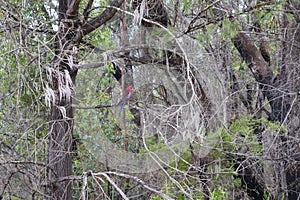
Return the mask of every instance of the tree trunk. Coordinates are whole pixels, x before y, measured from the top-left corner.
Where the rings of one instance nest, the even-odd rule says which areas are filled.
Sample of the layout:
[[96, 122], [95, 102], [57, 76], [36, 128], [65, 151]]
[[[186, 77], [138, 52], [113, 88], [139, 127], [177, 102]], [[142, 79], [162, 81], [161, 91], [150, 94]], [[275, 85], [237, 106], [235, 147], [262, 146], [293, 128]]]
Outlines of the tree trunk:
[[[77, 55], [68, 55], [68, 53], [63, 53], [69, 50], [59, 50], [58, 59], [54, 62], [55, 69], [54, 74], [52, 71], [52, 87], [55, 94], [55, 104], [51, 108], [51, 119], [49, 139], [49, 165], [50, 169], [49, 176], [52, 188], [51, 192], [54, 199], [71, 199], [71, 184], [68, 182], [59, 182], [59, 179], [68, 176], [72, 174], [72, 135], [74, 122], [73, 117], [74, 115], [72, 105], [72, 98], [77, 71], [77, 67], [73, 64], [78, 62], [76, 60]], [[67, 55], [68, 61], [62, 61], [59, 59], [63, 54]], [[75, 50], [76, 52], [77, 47], [72, 45]], [[65, 43], [63, 44], [69, 46], [70, 44]]]
[[285, 124], [289, 130], [288, 135], [284, 140], [285, 144], [287, 145], [284, 153], [289, 156], [285, 163], [285, 170], [282, 172], [285, 174], [288, 193], [288, 199], [299, 199], [300, 183], [300, 147], [299, 143], [300, 133], [300, 111], [299, 113], [300, 105], [300, 84], [299, 80], [300, 74], [300, 30], [299, 24], [300, 20], [299, 12], [300, 6], [300, 1], [289, 1], [286, 6], [286, 9], [290, 11], [293, 15], [293, 20], [289, 19], [287, 15], [283, 16], [282, 31], [283, 39], [282, 58], [282, 62], [278, 79], [278, 81], [281, 85], [281, 89], [286, 92], [289, 96], [290, 100], [289, 104], [291, 108]]
[[[50, 193], [53, 199], [71, 199], [71, 182], [59, 182], [59, 178], [68, 176], [72, 174], [72, 142], [73, 120], [73, 111], [70, 106], [66, 110], [66, 116], [63, 116], [60, 109], [56, 106], [53, 106], [51, 116], [52, 123], [50, 127], [49, 157], [49, 166], [51, 170], [49, 174], [49, 178], [51, 182], [51, 186]], [[62, 106], [67, 107], [67, 104], [71, 105], [71, 100], [69, 103], [65, 102], [60, 102]], [[66, 119], [66, 117], [70, 119]]]
[[[48, 151], [49, 155], [48, 159], [49, 171], [49, 192], [50, 199], [72, 199], [71, 188], [71, 182], [68, 178], [72, 173], [72, 157], [73, 135], [74, 115], [72, 105], [72, 99], [75, 89], [74, 89], [76, 77], [78, 69], [78, 47], [80, 42], [83, 37], [99, 27], [112, 18], [117, 11], [116, 7], [120, 7], [124, 0], [113, 0], [109, 8], [108, 8], [96, 17], [82, 24], [79, 19], [78, 13], [80, 0], [59, 0], [59, 5], [58, 10], [59, 24], [58, 31], [56, 35], [55, 46], [55, 57], [53, 60], [52, 67], [47, 70], [49, 81], [51, 83], [53, 98], [52, 96], [51, 121], [49, 133], [49, 144]], [[84, 13], [85, 20], [88, 20], [88, 14]], [[91, 6], [90, 1], [86, 7], [87, 10]]]
[[[289, 65], [290, 75], [289, 73], [290, 81], [281, 81], [287, 78], [286, 70], [282, 70], [280, 74], [275, 77], [268, 63], [264, 60], [262, 55], [258, 48], [254, 46], [253, 42], [247, 34], [240, 32], [233, 40], [235, 46], [251, 71], [256, 80], [260, 85], [262, 92], [270, 104], [271, 110], [269, 118], [270, 121], [277, 121], [288, 125], [289, 120], [297, 116], [298, 109], [294, 110], [298, 105], [298, 98], [293, 88], [298, 88], [300, 84], [294, 82], [297, 78], [293, 65]], [[267, 131], [262, 133], [263, 135], [262, 146], [269, 152], [264, 152], [265, 156], [271, 160], [266, 161], [263, 173], [265, 177], [264, 181], [260, 187], [268, 187], [273, 199], [285, 198], [286, 199], [293, 199], [297, 197], [297, 189], [299, 189], [299, 181], [297, 181], [299, 174], [299, 167], [297, 155], [298, 155], [297, 146], [293, 140], [288, 137], [282, 137], [274, 136], [274, 134]], [[296, 132], [289, 131], [290, 136], [294, 136]], [[298, 61], [293, 56], [293, 63], [298, 63]], [[292, 160], [294, 164], [290, 164], [290, 160]], [[289, 147], [284, 146], [288, 143]], [[291, 151], [292, 148], [296, 151]], [[285, 155], [291, 155], [288, 157]], [[296, 47], [293, 48], [298, 50]], [[292, 99], [292, 94], [294, 94]]]
[[74, 86], [77, 73], [78, 54], [78, 42], [74, 39], [79, 26], [78, 17], [78, 11], [79, 1], [74, 1], [70, 2], [61, 0], [59, 3], [59, 24], [55, 47], [55, 57], [53, 61], [53, 65], [49, 72], [53, 90], [55, 95], [55, 99], [51, 108], [51, 119], [49, 139], [49, 158], [48, 160], [50, 169], [49, 173], [50, 189], [50, 193], [51, 199], [72, 199], [71, 190], [71, 181], [63, 181], [62, 178], [72, 175], [72, 145], [73, 135], [72, 137], [74, 123], [73, 119], [74, 115], [72, 105], [72, 97], [74, 93]]

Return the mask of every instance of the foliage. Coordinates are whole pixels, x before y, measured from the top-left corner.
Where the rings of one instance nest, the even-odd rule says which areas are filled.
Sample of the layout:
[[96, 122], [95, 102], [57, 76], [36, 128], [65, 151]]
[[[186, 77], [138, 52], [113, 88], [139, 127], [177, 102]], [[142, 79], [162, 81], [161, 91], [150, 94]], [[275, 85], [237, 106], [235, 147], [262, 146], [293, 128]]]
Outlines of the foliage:
[[[0, 39], [1, 43], [0, 74], [0, 95], [1, 101], [0, 106], [1, 110], [0, 115], [0, 151], [1, 157], [0, 174], [1, 178], [12, 181], [2, 185], [1, 183], [1, 194], [4, 198], [19, 199], [24, 199], [31, 191], [36, 192], [41, 190], [45, 177], [42, 172], [46, 169], [45, 165], [47, 144], [46, 139], [48, 131], [48, 112], [44, 102], [43, 92], [46, 84], [45, 75], [44, 71], [52, 56], [46, 45], [41, 45], [41, 41], [48, 43], [50, 38], [43, 34], [29, 30], [37, 28], [37, 21], [44, 22], [49, 19], [46, 19], [41, 6], [44, 2], [40, 1], [32, 7], [24, 7], [12, 6], [4, 10], [1, 4], [1, 15], [7, 15], [10, 13], [15, 15], [15, 21], [8, 18], [1, 18], [1, 24]], [[12, 166], [10, 162], [18, 162]], [[33, 163], [41, 163], [34, 167]], [[21, 12], [15, 13], [16, 9]], [[36, 194], [37, 198], [42, 196]], [[14, 171], [13, 175], [9, 172]], [[32, 184], [24, 184], [27, 182]], [[15, 29], [16, 25], [19, 28]], [[25, 169], [24, 171], [19, 169]]]
[[[75, 16], [67, 16], [72, 9], [60, 14], [69, 17], [62, 20], [58, 12], [59, 4], [66, 1], [27, 1], [12, 0], [0, 2], [0, 148], [0, 197], [11, 199], [45, 198], [53, 188], [50, 182], [51, 162], [56, 163], [55, 158], [51, 158], [51, 137], [63, 129], [72, 133], [69, 141], [73, 149], [64, 149], [60, 152], [72, 156], [72, 172], [74, 176], [58, 177], [55, 181], [66, 178], [72, 183], [74, 199], [117, 199], [127, 197], [141, 199], [163, 199], [164, 195], [176, 199], [249, 199], [253, 198], [270, 199], [292, 199], [299, 188], [299, 177], [296, 173], [299, 167], [298, 155], [299, 149], [299, 100], [298, 96], [299, 86], [299, 52], [292, 44], [298, 44], [297, 9], [299, 2], [271, 1], [242, 1], [236, 2], [226, 1], [202, 2], [189, 0], [177, 1], [141, 1], [136, 10], [131, 10], [132, 6], [140, 1], [127, 1], [126, 19], [127, 29], [120, 28], [120, 10], [110, 6], [117, 1], [95, 1], [81, 0], [78, 8], [74, 5]], [[120, 166], [112, 167], [106, 161], [99, 159], [106, 141], [121, 153], [128, 141], [127, 155], [143, 158], [150, 154], [160, 166], [160, 170], [134, 174], [118, 172]], [[45, 106], [45, 90], [50, 87], [55, 95], [60, 96], [59, 84], [67, 84], [60, 80], [53, 81], [49, 70], [72, 74], [74, 95], [70, 104], [47, 101], [50, 107]], [[116, 116], [122, 86], [131, 83], [136, 90], [134, 96], [126, 107], [125, 118]], [[118, 10], [115, 15], [100, 26], [95, 23], [90, 25], [98, 28], [86, 35], [81, 35], [85, 26], [109, 9]], [[134, 17], [142, 15], [151, 21], [164, 24], [153, 16], [167, 18], [168, 25], [164, 28], [148, 23], [136, 24]], [[75, 117], [60, 116], [53, 119], [53, 112], [57, 107], [61, 112], [74, 107]], [[123, 71], [124, 79], [115, 81], [116, 69], [124, 66], [129, 59], [133, 67]], [[170, 163], [159, 159], [159, 152], [172, 152]], [[129, 38], [128, 46], [123, 47], [120, 40], [126, 34]], [[173, 144], [187, 138], [185, 148]], [[121, 160], [124, 152], [114, 156]], [[82, 67], [93, 63], [96, 68]], [[56, 130], [54, 124], [65, 124]], [[216, 142], [206, 142], [213, 137]], [[105, 171], [107, 176], [97, 174]], [[132, 164], [124, 161], [123, 166]], [[247, 48], [242, 48], [243, 44], [248, 44]], [[276, 118], [280, 113], [284, 118]], [[242, 41], [241, 32], [246, 40]], [[272, 60], [269, 64], [266, 56]], [[61, 139], [61, 144], [68, 143]], [[134, 167], [143, 168], [142, 164]]]
[[212, 195], [212, 199], [215, 200], [223, 200], [228, 199], [228, 197], [226, 191], [223, 191], [222, 188], [219, 187], [218, 189], [214, 190], [213, 189]]

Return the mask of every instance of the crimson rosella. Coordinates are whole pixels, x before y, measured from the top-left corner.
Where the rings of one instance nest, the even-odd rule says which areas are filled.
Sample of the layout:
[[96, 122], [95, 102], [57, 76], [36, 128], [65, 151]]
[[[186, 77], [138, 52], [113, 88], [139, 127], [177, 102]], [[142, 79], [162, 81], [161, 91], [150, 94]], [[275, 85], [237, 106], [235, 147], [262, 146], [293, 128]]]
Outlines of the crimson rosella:
[[128, 92], [126, 93], [121, 101], [120, 107], [119, 111], [118, 116], [120, 116], [120, 114], [122, 111], [128, 100], [132, 97], [133, 93], [133, 89], [132, 91], [133, 86], [129, 85], [131, 86], [128, 86], [126, 91]]

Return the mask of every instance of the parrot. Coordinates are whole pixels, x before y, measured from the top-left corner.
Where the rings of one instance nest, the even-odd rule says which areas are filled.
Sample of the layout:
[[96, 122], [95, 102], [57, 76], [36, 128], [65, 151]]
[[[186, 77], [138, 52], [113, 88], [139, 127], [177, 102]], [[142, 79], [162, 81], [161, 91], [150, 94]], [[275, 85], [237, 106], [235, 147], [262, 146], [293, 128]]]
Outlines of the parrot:
[[127, 87], [126, 92], [127, 92], [120, 102], [120, 107], [118, 115], [120, 118], [120, 115], [122, 111], [128, 100], [132, 97], [133, 93], [133, 89], [132, 91], [133, 85], [132, 87], [131, 85]]

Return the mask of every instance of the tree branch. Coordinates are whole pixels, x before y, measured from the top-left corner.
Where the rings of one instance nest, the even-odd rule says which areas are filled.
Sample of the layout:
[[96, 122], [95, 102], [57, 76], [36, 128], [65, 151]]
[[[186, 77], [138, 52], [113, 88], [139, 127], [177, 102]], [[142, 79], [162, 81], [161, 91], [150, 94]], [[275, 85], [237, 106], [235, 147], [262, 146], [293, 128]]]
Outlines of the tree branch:
[[66, 13], [68, 17], [69, 15], [72, 19], [72, 17], [77, 17], [79, 8], [79, 5], [81, 0], [71, 0], [70, 4], [68, 5], [68, 9]]
[[233, 42], [243, 59], [252, 72], [256, 80], [261, 83], [268, 84], [268, 85], [272, 83], [272, 80], [274, 75], [270, 68], [263, 58], [260, 52], [255, 46], [248, 35], [245, 34], [247, 33], [241, 32], [233, 39]]
[[99, 15], [96, 18], [92, 19], [85, 24], [83, 25], [82, 29], [82, 33], [81, 37], [82, 37], [93, 31], [102, 25], [113, 17], [117, 11], [114, 7], [118, 7], [117, 8], [121, 6], [124, 0], [114, 0], [108, 8]]
[[92, 5], [94, 0], [89, 0], [85, 7], [83, 11], [84, 20], [87, 20], [88, 18], [89, 11]]
[[82, 106], [72, 105], [73, 108], [78, 109], [97, 109], [108, 108], [117, 106], [119, 105], [104, 105], [90, 106]]
[[233, 37], [233, 42], [235, 46], [251, 71], [255, 78], [257, 82], [261, 83], [260, 86], [264, 95], [266, 96], [269, 102], [272, 109], [272, 114], [270, 120], [273, 121], [278, 121], [283, 122], [290, 108], [290, 104], [288, 98], [285, 98], [286, 94], [283, 93], [285, 92], [276, 88], [273, 79], [274, 79], [274, 75], [271, 69], [268, 64], [264, 59], [259, 50], [254, 44], [246, 33], [240, 32], [234, 39]]

